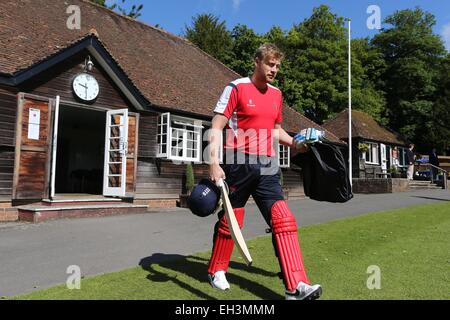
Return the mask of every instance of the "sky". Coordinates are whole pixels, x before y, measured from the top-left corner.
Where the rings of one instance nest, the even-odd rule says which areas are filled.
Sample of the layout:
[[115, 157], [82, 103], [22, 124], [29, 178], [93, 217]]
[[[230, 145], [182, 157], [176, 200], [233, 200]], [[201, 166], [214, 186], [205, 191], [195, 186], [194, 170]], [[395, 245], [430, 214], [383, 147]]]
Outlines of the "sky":
[[[435, 15], [437, 23], [434, 28], [434, 33], [442, 36], [448, 50], [450, 50], [450, 1], [446, 0], [381, 0], [377, 1], [357, 0], [277, 0], [273, 1], [265, 0], [166, 0], [162, 1], [154, 0], [125, 0], [125, 7], [129, 7], [133, 4], [144, 4], [142, 15], [137, 19], [151, 25], [158, 25], [165, 30], [177, 35], [182, 35], [186, 25], [190, 25], [194, 16], [204, 13], [211, 13], [219, 17], [221, 21], [225, 20], [229, 31], [237, 24], [244, 24], [261, 34], [265, 33], [273, 26], [279, 26], [284, 30], [290, 29], [292, 25], [301, 22], [312, 14], [313, 8], [323, 4], [328, 5], [333, 13], [343, 17], [351, 19], [352, 38], [359, 37], [373, 37], [380, 30], [367, 28], [367, 21], [375, 11], [371, 10], [367, 13], [369, 6], [373, 5], [378, 6], [381, 17], [381, 21], [387, 16], [398, 10], [419, 7]], [[121, 3], [121, 0], [109, 0], [109, 3], [117, 2]], [[381, 27], [387, 26], [381, 23]]]

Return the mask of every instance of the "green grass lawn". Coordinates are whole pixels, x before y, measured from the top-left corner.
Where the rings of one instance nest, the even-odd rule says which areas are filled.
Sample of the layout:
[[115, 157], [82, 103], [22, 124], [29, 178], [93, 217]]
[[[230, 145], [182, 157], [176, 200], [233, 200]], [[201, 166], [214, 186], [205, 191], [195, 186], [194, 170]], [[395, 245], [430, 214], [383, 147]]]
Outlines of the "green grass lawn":
[[[383, 212], [374, 213], [301, 228], [299, 232], [303, 256], [310, 280], [323, 286], [324, 291], [322, 299], [450, 299], [450, 202], [443, 202], [438, 204], [424, 205]], [[255, 263], [250, 267], [245, 266], [235, 250], [227, 277], [231, 285], [231, 290], [224, 292], [213, 289], [206, 280], [206, 274], [209, 252], [168, 260], [122, 271], [83, 279], [80, 290], [70, 290], [64, 285], [17, 297], [17, 299], [220, 299], [283, 299], [284, 288], [282, 282], [277, 276], [279, 269], [278, 262], [274, 255], [270, 235], [248, 241], [248, 245]], [[367, 273], [368, 266], [379, 266], [381, 273], [381, 288], [369, 290], [366, 282], [371, 274]]]

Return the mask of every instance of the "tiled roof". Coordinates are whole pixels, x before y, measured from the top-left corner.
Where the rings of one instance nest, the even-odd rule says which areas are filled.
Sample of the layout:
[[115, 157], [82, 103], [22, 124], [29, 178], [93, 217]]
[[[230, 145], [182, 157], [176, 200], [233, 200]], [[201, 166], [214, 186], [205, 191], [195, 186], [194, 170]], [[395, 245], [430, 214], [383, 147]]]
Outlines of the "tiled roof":
[[[90, 34], [94, 34], [143, 96], [155, 106], [201, 115], [212, 116], [212, 111], [225, 85], [241, 76], [236, 73], [185, 39], [127, 17], [118, 14], [113, 11], [86, 0], [59, 1], [53, 0], [2, 0], [0, 8], [0, 75], [14, 75], [54, 55]], [[285, 105], [284, 110], [284, 129], [293, 132], [308, 126], [320, 127]], [[67, 21], [72, 13], [67, 13], [68, 5], [78, 5], [81, 13], [81, 29], [70, 30], [67, 26]], [[339, 141], [335, 136], [331, 135], [332, 140]]]
[[[397, 133], [381, 125], [366, 113], [356, 110], [352, 110], [352, 137], [357, 137], [365, 139], [388, 143], [400, 145], [406, 145], [408, 144], [407, 140]], [[340, 139], [348, 139], [348, 108], [337, 115], [334, 119], [330, 120], [323, 124], [323, 127], [332, 132]]]

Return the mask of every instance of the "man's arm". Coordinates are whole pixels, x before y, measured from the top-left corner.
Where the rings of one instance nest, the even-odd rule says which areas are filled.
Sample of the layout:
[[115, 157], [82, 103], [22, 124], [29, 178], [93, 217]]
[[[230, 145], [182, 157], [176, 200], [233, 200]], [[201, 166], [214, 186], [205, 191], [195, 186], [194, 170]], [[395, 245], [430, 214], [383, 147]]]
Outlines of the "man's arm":
[[219, 153], [220, 143], [222, 139], [223, 130], [228, 121], [228, 118], [222, 114], [216, 113], [212, 120], [212, 126], [210, 132], [209, 140], [210, 148], [210, 160], [209, 171], [210, 179], [216, 182], [221, 179], [225, 179], [225, 175], [220, 165]]
[[[275, 136], [276, 140], [278, 138], [279, 143], [290, 147], [295, 150], [296, 148], [296, 143], [295, 145], [294, 140], [281, 126], [281, 124], [275, 124]], [[297, 149], [300, 153], [304, 153], [308, 151], [308, 146], [305, 144], [298, 149]]]

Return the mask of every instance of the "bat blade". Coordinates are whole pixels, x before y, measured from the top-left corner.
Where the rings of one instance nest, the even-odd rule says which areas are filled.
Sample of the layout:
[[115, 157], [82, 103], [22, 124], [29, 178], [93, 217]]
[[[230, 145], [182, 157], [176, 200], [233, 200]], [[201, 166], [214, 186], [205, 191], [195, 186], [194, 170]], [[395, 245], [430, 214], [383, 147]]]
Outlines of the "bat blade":
[[226, 217], [229, 227], [232, 238], [240, 254], [247, 264], [247, 265], [251, 265], [252, 259], [247, 247], [239, 226], [237, 221], [232, 207], [228, 196], [228, 192], [222, 179], [217, 183], [221, 191], [222, 199]]

